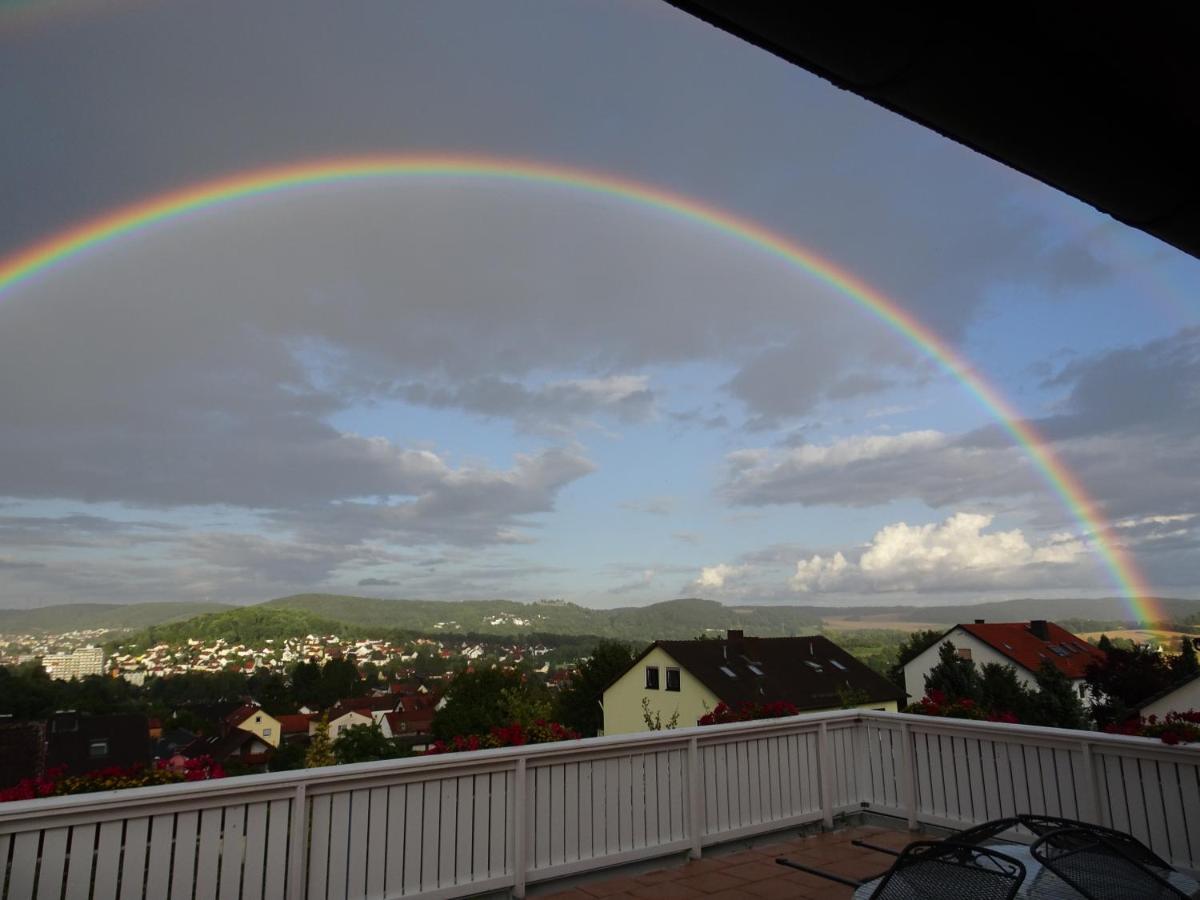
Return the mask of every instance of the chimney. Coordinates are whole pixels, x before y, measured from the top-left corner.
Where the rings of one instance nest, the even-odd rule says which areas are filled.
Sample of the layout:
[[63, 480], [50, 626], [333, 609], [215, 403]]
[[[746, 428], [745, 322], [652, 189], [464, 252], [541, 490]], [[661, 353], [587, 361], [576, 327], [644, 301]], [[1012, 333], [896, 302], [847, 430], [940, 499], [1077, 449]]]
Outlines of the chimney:
[[741, 653], [744, 641], [744, 631], [740, 629], [727, 629], [727, 637], [728, 643], [735, 653]]
[[1049, 637], [1048, 629], [1046, 620], [1031, 620], [1029, 627], [1032, 634], [1041, 640], [1048, 641]]
[[985, 619], [979, 618], [974, 619], [974, 624], [985, 624]]

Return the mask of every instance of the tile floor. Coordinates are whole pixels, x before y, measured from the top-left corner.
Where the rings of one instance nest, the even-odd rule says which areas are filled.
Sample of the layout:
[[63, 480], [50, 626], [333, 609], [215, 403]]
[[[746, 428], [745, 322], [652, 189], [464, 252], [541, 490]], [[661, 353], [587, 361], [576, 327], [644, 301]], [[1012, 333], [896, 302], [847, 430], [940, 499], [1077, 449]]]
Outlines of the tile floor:
[[899, 849], [919, 837], [906, 831], [873, 826], [858, 826], [837, 831], [764, 843], [748, 849], [710, 855], [702, 859], [634, 875], [596, 876], [567, 890], [538, 894], [535, 900], [626, 900], [631, 897], [658, 900], [705, 897], [711, 900], [775, 900], [779, 898], [830, 898], [838, 900], [852, 897], [853, 888], [775, 864], [780, 855], [857, 880], [880, 873], [890, 866], [892, 857], [854, 846], [849, 842], [856, 838]]

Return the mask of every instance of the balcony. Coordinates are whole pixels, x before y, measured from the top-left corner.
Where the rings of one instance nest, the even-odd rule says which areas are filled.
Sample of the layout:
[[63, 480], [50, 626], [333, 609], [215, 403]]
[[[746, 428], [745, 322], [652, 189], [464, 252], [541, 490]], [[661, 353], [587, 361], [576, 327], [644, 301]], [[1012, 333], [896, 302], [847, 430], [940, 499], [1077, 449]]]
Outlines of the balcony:
[[[831, 830], [864, 812], [892, 818], [898, 831], [927, 827], [957, 828], [1024, 811], [1095, 821], [1128, 832], [1183, 870], [1200, 868], [1200, 751], [1139, 738], [855, 710], [774, 720], [393, 761], [0, 805], [0, 866], [4, 898], [266, 898], [453, 897], [490, 892], [554, 892], [588, 879], [612, 878], [611, 868], [638, 864], [643, 869], [709, 856], [702, 869], [728, 867], [717, 845], [775, 840], [790, 854], [812, 847], [859, 867], [842, 833], [799, 844], [798, 829]], [[685, 867], [637, 878], [677, 880], [689, 877]]]

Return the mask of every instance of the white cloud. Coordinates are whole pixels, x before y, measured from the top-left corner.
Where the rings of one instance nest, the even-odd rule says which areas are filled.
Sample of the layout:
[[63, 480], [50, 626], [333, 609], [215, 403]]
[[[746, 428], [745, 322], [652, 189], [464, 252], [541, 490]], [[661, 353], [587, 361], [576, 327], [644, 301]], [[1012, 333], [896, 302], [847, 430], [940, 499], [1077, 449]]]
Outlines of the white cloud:
[[960, 512], [939, 523], [912, 525], [902, 522], [885, 526], [876, 533], [855, 564], [847, 561], [840, 551], [828, 559], [818, 555], [798, 562], [791, 584], [795, 591], [842, 590], [898, 591], [980, 588], [1018, 585], [1035, 576], [1044, 580], [1048, 569], [1069, 569], [1076, 575], [1076, 566], [1088, 559], [1088, 548], [1071, 534], [1056, 534], [1039, 543], [1031, 543], [1020, 529], [988, 533], [993, 519], [990, 515]]
[[701, 588], [719, 590], [724, 588], [729, 580], [746, 572], [749, 567], [745, 565], [731, 565], [724, 562], [713, 566], [703, 567], [700, 574], [694, 583]]

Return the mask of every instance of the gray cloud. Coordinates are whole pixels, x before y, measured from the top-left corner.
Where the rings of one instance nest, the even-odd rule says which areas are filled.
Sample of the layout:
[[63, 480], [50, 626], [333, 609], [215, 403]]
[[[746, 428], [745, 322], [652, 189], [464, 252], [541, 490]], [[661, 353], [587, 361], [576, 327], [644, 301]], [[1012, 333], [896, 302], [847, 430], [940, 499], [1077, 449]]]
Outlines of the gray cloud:
[[[1188, 513], [1200, 506], [1200, 483], [1196, 482], [1194, 460], [1200, 456], [1200, 329], [1185, 329], [1172, 337], [1072, 361], [1046, 385], [1066, 389], [1060, 413], [1029, 423], [1050, 441], [1055, 455], [1076, 475], [1110, 518]], [[1070, 519], [1059, 501], [1053, 498], [1028, 457], [998, 425], [958, 435], [932, 431], [850, 437], [824, 444], [793, 440], [786, 447], [745, 449], [729, 454], [721, 494], [733, 505], [758, 506], [778, 504], [872, 506], [903, 498], [916, 498], [937, 509], [983, 499], [1023, 498], [1046, 527], [1058, 527]], [[1129, 478], [1130, 460], [1140, 460], [1138, 478]]]

